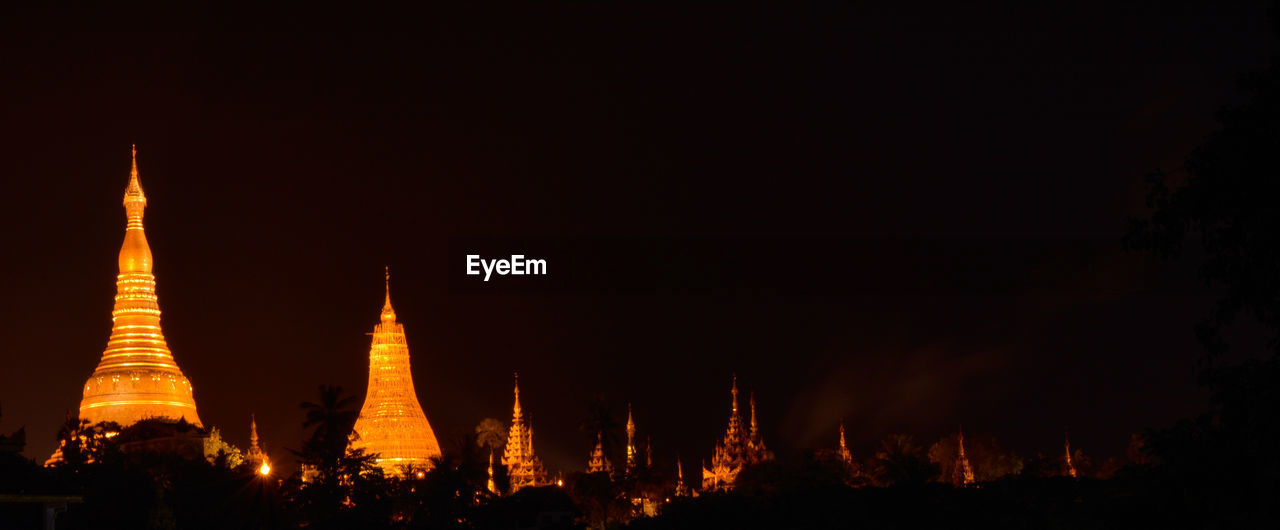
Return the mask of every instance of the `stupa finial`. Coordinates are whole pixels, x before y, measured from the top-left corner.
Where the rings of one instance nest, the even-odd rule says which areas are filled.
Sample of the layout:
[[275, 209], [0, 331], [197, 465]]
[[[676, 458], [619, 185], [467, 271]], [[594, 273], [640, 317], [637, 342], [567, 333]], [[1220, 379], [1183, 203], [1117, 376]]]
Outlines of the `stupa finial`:
[[381, 320], [384, 322], [388, 322], [395, 321], [396, 317], [390, 298], [389, 279], [390, 279], [389, 266], [384, 266], [384, 271], [385, 275], [384, 279], [385, 283], [385, 299], [384, 306], [381, 313]]

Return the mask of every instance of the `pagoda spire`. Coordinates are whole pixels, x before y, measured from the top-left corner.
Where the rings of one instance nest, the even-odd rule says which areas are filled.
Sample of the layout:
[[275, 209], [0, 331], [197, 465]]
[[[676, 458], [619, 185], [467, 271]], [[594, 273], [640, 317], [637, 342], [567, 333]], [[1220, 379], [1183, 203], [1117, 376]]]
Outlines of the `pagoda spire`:
[[94, 423], [108, 421], [127, 426], [147, 418], [160, 417], [200, 424], [195, 405], [192, 386], [177, 365], [161, 330], [161, 314], [156, 293], [152, 254], [146, 238], [143, 221], [147, 200], [141, 185], [137, 166], [135, 145], [131, 150], [131, 173], [122, 201], [126, 215], [125, 235], [118, 257], [117, 293], [112, 313], [114, 325], [99, 364], [84, 386], [79, 417]]
[[256, 420], [255, 415], [251, 414], [250, 439], [250, 444], [246, 456], [246, 460], [251, 468], [260, 474], [265, 476], [269, 474], [271, 470], [269, 459], [259, 443], [259, 438], [256, 426]]
[[971, 466], [965, 452], [963, 432], [962, 426], [958, 432], [958, 450], [952, 475], [952, 484], [956, 487], [968, 487], [975, 483], [975, 477]]
[[256, 426], [256, 419], [254, 414], [251, 414], [251, 422], [250, 445], [250, 452], [259, 448], [258, 444], [259, 440], [257, 431]]
[[392, 306], [391, 302], [389, 284], [390, 275], [389, 272], [389, 266], [384, 266], [385, 280], [385, 301], [380, 316], [381, 322], [394, 322], [396, 319], [396, 315]]
[[845, 428], [843, 422], [841, 422], [839, 430], [839, 455], [841, 460], [847, 464], [852, 464], [853, 461], [851, 453], [846, 443]]
[[364, 449], [367, 454], [377, 454], [376, 464], [389, 476], [401, 476], [406, 468], [431, 468], [433, 459], [442, 455], [438, 441], [417, 397], [413, 383], [409, 352], [404, 326], [396, 321], [396, 315], [390, 304], [389, 287], [389, 267], [384, 278], [386, 290], [384, 306], [380, 314], [380, 322], [374, 326], [369, 355], [370, 366], [367, 395], [354, 427], [356, 436], [351, 448]]
[[628, 403], [628, 415], [626, 425], [627, 442], [626, 449], [626, 458], [625, 471], [629, 474], [637, 467], [638, 453], [635, 443], [636, 426], [633, 419], [632, 412], [632, 408], [630, 403]]
[[498, 490], [496, 486], [494, 470], [494, 451], [490, 447], [489, 455], [489, 459], [487, 471], [488, 473], [488, 477], [486, 486], [488, 491], [493, 494], [498, 494]]
[[513, 372], [514, 380], [514, 401], [513, 412], [515, 418], [522, 418], [522, 413], [519, 395], [519, 387], [518, 372]]
[[750, 413], [749, 432], [750, 436], [754, 439], [758, 437], [758, 426], [756, 416], [756, 406], [754, 398], [754, 393], [753, 390], [750, 394], [749, 401]]
[[736, 372], [732, 376], [732, 380], [731, 393], [732, 397], [731, 412], [734, 416], [738, 414], [738, 390], [736, 382], [737, 381]]
[[513, 414], [507, 442], [501, 462], [507, 467], [510, 480], [510, 490], [512, 494], [523, 487], [544, 485], [546, 479], [546, 473], [539, 458], [534, 454], [533, 443], [533, 431], [531, 418], [526, 418], [522, 410], [519, 395], [518, 373], [515, 374]]
[[1074, 464], [1068, 435], [1064, 430], [1065, 463], [1067, 474], [1072, 478], [1078, 478], [1078, 472]]
[[675, 487], [674, 495], [680, 497], [689, 496], [690, 492], [689, 488], [684, 482], [681, 458], [677, 454], [677, 481]]

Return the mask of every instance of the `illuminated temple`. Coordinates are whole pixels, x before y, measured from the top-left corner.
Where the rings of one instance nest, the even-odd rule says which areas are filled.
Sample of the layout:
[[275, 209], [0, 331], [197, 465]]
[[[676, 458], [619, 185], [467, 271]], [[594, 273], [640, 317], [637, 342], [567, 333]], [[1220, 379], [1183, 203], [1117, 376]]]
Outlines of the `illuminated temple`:
[[432, 467], [431, 458], [441, 456], [440, 446], [417, 398], [411, 375], [409, 352], [403, 325], [396, 321], [396, 315], [390, 301], [388, 272], [386, 279], [386, 295], [379, 322], [374, 328], [369, 356], [370, 364], [367, 394], [354, 428], [352, 449], [365, 449], [366, 454], [377, 454], [376, 463], [388, 476], [401, 475], [407, 466], [423, 470]]
[[710, 468], [703, 467], [703, 491], [732, 490], [737, 477], [745, 465], [772, 460], [773, 456], [767, 449], [760, 435], [756, 418], [754, 396], [750, 400], [750, 419], [749, 428], [744, 428], [738, 405], [738, 392], [735, 374], [731, 390], [731, 412], [724, 438], [717, 445], [714, 451]]
[[507, 467], [511, 494], [525, 487], [546, 485], [547, 481], [547, 476], [541, 461], [534, 453], [532, 438], [532, 423], [526, 424], [519, 397], [518, 375], [517, 373], [514, 390], [514, 396], [513, 417], [502, 459], [502, 464]]
[[107, 421], [127, 426], [148, 418], [182, 419], [199, 426], [192, 386], [177, 365], [162, 333], [152, 257], [143, 227], [143, 218], [147, 200], [139, 181], [135, 147], [130, 179], [123, 198], [127, 221], [124, 240], [118, 258], [117, 292], [112, 313], [114, 326], [99, 364], [86, 383], [80, 408], [80, 419], [95, 423]]

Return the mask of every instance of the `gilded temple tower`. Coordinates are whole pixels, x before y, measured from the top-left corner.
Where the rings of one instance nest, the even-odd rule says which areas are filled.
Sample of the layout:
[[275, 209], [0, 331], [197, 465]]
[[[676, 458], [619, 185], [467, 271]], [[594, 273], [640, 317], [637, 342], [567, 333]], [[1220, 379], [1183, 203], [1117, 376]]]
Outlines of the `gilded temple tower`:
[[702, 471], [704, 491], [733, 489], [738, 474], [745, 465], [772, 460], [773, 456], [766, 448], [759, 431], [755, 416], [754, 397], [750, 398], [751, 414], [749, 428], [744, 428], [738, 405], [738, 389], [736, 383], [736, 375], [734, 375], [731, 390], [731, 411], [724, 437], [714, 449], [710, 468], [704, 467]]
[[130, 179], [123, 198], [127, 221], [124, 240], [118, 258], [117, 292], [112, 313], [113, 323], [111, 334], [98, 366], [85, 384], [79, 417], [92, 423], [108, 421], [126, 426], [147, 418], [160, 417], [200, 424], [195, 405], [192, 386], [177, 365], [162, 333], [152, 256], [144, 231], [143, 218], [147, 200], [140, 183], [137, 167], [135, 145]]
[[379, 324], [375, 325], [371, 341], [368, 391], [359, 416], [355, 424], [352, 447], [363, 449], [369, 454], [378, 454], [376, 461], [387, 475], [401, 476], [404, 467], [429, 468], [432, 464], [430, 459], [441, 455], [440, 446], [417, 398], [411, 375], [409, 351], [403, 325], [396, 321], [396, 315], [390, 301], [388, 272], [386, 276], [386, 294]]
[[532, 423], [526, 424], [519, 397], [518, 374], [515, 374], [513, 417], [502, 459], [503, 465], [507, 467], [511, 494], [525, 487], [536, 486], [543, 486], [546, 482], [546, 472], [542, 465], [541, 461], [534, 453], [532, 438]]

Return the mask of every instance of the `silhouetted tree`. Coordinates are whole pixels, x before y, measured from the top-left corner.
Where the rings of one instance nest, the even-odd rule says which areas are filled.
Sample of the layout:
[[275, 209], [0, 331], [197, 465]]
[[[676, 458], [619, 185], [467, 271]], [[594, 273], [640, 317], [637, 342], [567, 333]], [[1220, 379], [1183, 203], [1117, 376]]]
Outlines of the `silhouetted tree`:
[[891, 434], [880, 442], [879, 450], [875, 454], [870, 466], [875, 483], [880, 486], [899, 485], [916, 485], [923, 484], [935, 478], [939, 473], [939, 468], [933, 463], [929, 461], [923, 449], [915, 444], [912, 436], [904, 434]]
[[500, 453], [505, 445], [508, 429], [502, 421], [494, 418], [485, 418], [475, 427], [476, 440], [477, 444], [495, 453]]
[[311, 436], [304, 442], [301, 450], [292, 450], [305, 470], [291, 477], [286, 484], [286, 499], [297, 517], [310, 528], [339, 528], [372, 527], [388, 524], [392, 516], [393, 504], [391, 485], [385, 480], [381, 469], [375, 465], [376, 455], [365, 454], [362, 449], [350, 449], [348, 437], [359, 413], [352, 408], [356, 400], [352, 397], [343, 397], [340, 386], [321, 386], [319, 403], [303, 402], [300, 406], [305, 412], [304, 428], [315, 428]]
[[[1150, 218], [1133, 220], [1126, 246], [1164, 258], [1180, 256], [1188, 239], [1195, 238], [1200, 246], [1199, 276], [1222, 293], [1211, 312], [1196, 328], [1196, 337], [1205, 348], [1200, 380], [1211, 392], [1211, 411], [1201, 417], [1182, 422], [1173, 428], [1150, 432], [1145, 447], [1160, 467], [1152, 472], [1162, 474], [1161, 485], [1177, 489], [1176, 495], [1198, 501], [1176, 505], [1209, 519], [1250, 526], [1280, 518], [1274, 500], [1280, 497], [1280, 457], [1274, 447], [1280, 436], [1280, 209], [1274, 199], [1280, 192], [1280, 65], [1272, 64], [1266, 71], [1246, 78], [1242, 84], [1248, 95], [1248, 102], [1223, 109], [1219, 114], [1220, 128], [1189, 154], [1179, 183], [1160, 171], [1149, 177], [1147, 202], [1152, 211]], [[1241, 352], [1254, 358], [1235, 364], [1222, 362], [1229, 346], [1225, 331], [1242, 318], [1252, 318], [1266, 331], [1268, 355], [1258, 357], [1259, 352]]]

